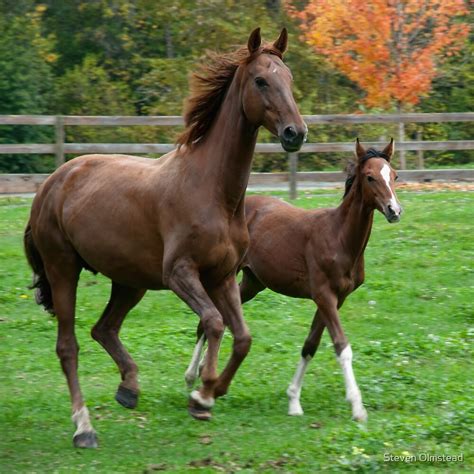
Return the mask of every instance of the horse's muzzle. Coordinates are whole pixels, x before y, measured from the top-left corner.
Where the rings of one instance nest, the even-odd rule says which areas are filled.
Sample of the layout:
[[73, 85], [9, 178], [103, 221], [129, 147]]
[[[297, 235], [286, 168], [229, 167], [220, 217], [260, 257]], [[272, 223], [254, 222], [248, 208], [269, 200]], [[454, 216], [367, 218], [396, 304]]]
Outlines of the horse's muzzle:
[[282, 132], [279, 137], [283, 148], [288, 152], [294, 152], [298, 151], [306, 140], [307, 134], [307, 128], [305, 125], [304, 129], [299, 130], [295, 125], [289, 125]]

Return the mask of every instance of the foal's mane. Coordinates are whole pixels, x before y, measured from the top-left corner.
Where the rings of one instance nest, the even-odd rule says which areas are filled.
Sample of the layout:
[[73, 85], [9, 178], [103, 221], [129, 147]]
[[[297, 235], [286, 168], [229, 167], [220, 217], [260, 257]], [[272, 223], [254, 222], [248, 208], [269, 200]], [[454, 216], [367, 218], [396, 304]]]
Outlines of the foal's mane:
[[220, 54], [208, 51], [204, 61], [190, 77], [190, 94], [186, 102], [184, 112], [185, 130], [177, 139], [178, 146], [184, 145], [191, 147], [202, 140], [212, 125], [222, 104], [237, 69], [241, 65], [251, 63], [258, 55], [266, 53], [275, 55], [282, 59], [282, 53], [272, 45], [267, 44], [251, 54], [246, 46], [242, 47], [231, 53]]
[[346, 168], [346, 172], [347, 174], [345, 184], [345, 191], [343, 197], [343, 199], [348, 195], [358, 173], [360, 166], [364, 163], [371, 158], [375, 158], [377, 157], [382, 158], [388, 161], [390, 157], [386, 154], [373, 148], [369, 148], [366, 152], [366, 154], [356, 162], [352, 161], [349, 162]]

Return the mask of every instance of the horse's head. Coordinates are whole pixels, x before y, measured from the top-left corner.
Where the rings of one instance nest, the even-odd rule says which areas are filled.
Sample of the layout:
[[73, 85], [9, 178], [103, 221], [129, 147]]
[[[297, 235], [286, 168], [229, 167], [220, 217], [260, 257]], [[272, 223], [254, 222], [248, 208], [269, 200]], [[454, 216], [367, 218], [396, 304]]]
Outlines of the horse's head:
[[271, 45], [261, 46], [260, 28], [256, 28], [251, 34], [248, 41], [248, 49], [250, 54], [247, 61], [241, 65], [241, 92], [244, 114], [249, 121], [257, 127], [262, 125], [279, 138], [283, 147], [286, 151], [293, 152], [299, 150], [306, 139], [307, 133], [307, 127], [299, 112], [291, 90], [292, 78], [290, 70], [282, 61], [282, 57], [287, 47], [287, 30], [283, 29], [278, 39]]
[[393, 137], [390, 142], [381, 153], [373, 149], [366, 150], [360, 143], [358, 138], [356, 144], [356, 152], [359, 170], [359, 177], [364, 200], [385, 215], [387, 221], [391, 223], [398, 222], [402, 212], [402, 208], [397, 198], [394, 187], [394, 183], [397, 178], [397, 173], [391, 166], [390, 161], [394, 151]]

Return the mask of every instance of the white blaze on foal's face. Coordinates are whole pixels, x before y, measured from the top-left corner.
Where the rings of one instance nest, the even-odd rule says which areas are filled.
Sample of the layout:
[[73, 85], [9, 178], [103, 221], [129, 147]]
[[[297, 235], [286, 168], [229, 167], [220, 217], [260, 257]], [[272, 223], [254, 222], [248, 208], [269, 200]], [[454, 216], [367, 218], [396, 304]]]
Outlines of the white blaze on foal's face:
[[389, 164], [385, 163], [382, 168], [381, 173], [383, 179], [390, 193], [390, 200], [388, 205], [392, 208], [394, 212], [398, 215], [401, 213], [401, 208], [396, 198], [392, 189], [391, 182], [391, 172], [392, 170]]
[[402, 209], [396, 197], [394, 190], [394, 182], [396, 178], [396, 172], [384, 158], [374, 157], [367, 161], [364, 171], [366, 184], [365, 185], [366, 199], [373, 200], [373, 204], [380, 212], [384, 214], [389, 223], [399, 222]]

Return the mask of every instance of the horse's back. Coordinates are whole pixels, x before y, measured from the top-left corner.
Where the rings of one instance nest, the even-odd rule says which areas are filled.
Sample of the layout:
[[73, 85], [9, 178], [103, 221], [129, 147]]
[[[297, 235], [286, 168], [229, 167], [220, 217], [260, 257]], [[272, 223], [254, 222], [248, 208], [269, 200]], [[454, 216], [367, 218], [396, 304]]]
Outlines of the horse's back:
[[[161, 286], [160, 280], [163, 243], [158, 232], [160, 215], [157, 209], [160, 182], [166, 188], [166, 176], [157, 182], [156, 177], [161, 167], [156, 160], [124, 155], [85, 155], [67, 162], [52, 174], [38, 191], [32, 207], [30, 222], [34, 238], [45, 254], [54, 242], [56, 253], [68, 248], [81, 257], [86, 267], [105, 274], [116, 281], [126, 284], [133, 280], [138, 282], [138, 286], [145, 285], [152, 288]], [[137, 268], [146, 268], [146, 273]]]

